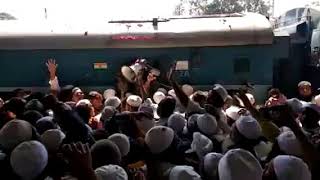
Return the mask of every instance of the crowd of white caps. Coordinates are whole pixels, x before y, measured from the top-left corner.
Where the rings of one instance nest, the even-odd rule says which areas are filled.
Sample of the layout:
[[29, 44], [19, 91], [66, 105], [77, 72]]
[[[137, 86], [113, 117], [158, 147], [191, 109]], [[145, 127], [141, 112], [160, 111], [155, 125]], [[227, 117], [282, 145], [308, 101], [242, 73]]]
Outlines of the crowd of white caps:
[[[198, 91], [189, 85], [184, 85], [180, 88], [189, 97], [187, 106], [182, 105], [174, 90], [159, 89], [153, 96], [145, 100], [136, 95], [128, 94], [126, 100], [121, 100], [113, 89], [108, 89], [102, 94], [91, 92], [88, 99], [80, 98], [72, 102], [60, 103], [49, 95], [39, 98], [35, 96], [32, 100], [28, 97], [22, 98], [12, 98], [5, 102], [0, 101], [2, 127], [0, 133], [1, 162], [0, 179], [6, 180], [17, 179], [29, 180], [38, 179], [82, 179], [73, 174], [72, 168], [68, 168], [71, 160], [64, 156], [63, 146], [78, 141], [89, 143], [92, 162], [88, 159], [89, 166], [95, 169], [96, 179], [105, 180], [150, 179], [189, 180], [308, 180], [318, 178], [317, 173], [320, 167], [314, 164], [320, 157], [315, 157], [318, 151], [316, 146], [319, 139], [316, 137], [320, 129], [317, 123], [310, 127], [310, 119], [319, 117], [320, 96], [314, 96], [312, 102], [307, 102], [297, 99], [286, 99], [283, 94], [270, 95], [265, 105], [258, 106], [253, 95], [249, 93], [245, 94], [247, 98], [240, 96], [231, 96], [222, 85], [215, 85], [211, 91], [215, 91], [225, 102], [222, 108], [209, 108], [196, 100], [195, 96], [202, 96], [206, 98], [212, 92]], [[298, 127], [288, 119], [284, 119], [283, 112], [293, 114], [294, 120]], [[307, 143], [316, 149], [316, 153], [312, 154], [306, 151]], [[72, 88], [72, 94], [82, 93], [81, 88]], [[81, 123], [84, 124], [89, 134], [82, 134]], [[259, 116], [256, 112], [262, 113], [263, 108], [268, 114]], [[97, 101], [103, 102], [100, 112]], [[305, 81], [298, 86], [310, 85]], [[80, 117], [81, 122], [71, 121]], [[285, 111], [285, 107], [289, 107], [293, 111]], [[126, 111], [122, 111], [120, 107], [127, 107]], [[245, 101], [251, 102], [249, 108]]]

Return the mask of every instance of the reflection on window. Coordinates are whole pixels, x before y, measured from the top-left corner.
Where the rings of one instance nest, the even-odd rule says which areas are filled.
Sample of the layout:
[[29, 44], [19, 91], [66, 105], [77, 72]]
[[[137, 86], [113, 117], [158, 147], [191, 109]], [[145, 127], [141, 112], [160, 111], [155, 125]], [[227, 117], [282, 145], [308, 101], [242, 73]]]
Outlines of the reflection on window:
[[284, 25], [286, 26], [291, 25], [297, 22], [296, 15], [296, 9], [294, 9], [292, 10], [287, 12], [285, 17], [285, 21]]

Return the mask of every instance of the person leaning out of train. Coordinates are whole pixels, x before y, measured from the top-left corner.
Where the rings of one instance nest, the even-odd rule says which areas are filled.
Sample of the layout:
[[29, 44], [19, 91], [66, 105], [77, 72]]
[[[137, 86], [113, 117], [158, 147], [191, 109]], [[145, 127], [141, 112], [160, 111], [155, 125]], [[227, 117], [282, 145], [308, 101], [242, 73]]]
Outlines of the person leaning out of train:
[[[54, 59], [49, 59], [46, 63], [49, 72], [50, 80], [49, 82], [50, 86], [50, 90], [52, 94], [57, 95], [60, 93], [61, 93], [61, 91], [57, 75], [56, 74], [58, 65]], [[72, 87], [71, 90], [70, 95], [71, 93], [71, 99], [69, 98], [68, 97], [66, 101], [72, 101], [75, 103], [76, 103], [82, 99], [84, 98], [84, 94], [82, 90], [78, 87]]]
[[88, 98], [90, 101], [94, 109], [95, 115], [97, 115], [102, 111], [103, 107], [103, 97], [99, 92], [95, 91], [90, 91], [92, 92], [89, 92]]
[[312, 102], [314, 101], [312, 85], [310, 82], [306, 81], [301, 81], [298, 85], [298, 92], [299, 94], [298, 99], [300, 99], [302, 101], [308, 102]]

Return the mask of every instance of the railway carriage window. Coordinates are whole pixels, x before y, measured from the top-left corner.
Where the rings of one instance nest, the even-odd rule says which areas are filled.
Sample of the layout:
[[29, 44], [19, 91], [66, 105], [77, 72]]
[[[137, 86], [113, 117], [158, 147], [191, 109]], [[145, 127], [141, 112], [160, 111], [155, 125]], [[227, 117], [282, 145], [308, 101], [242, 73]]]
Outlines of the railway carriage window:
[[296, 18], [297, 12], [296, 14], [296, 9], [294, 9], [292, 10], [287, 12], [285, 17], [285, 21], [284, 25], [286, 26], [291, 25], [297, 22], [297, 16]]
[[298, 22], [301, 21], [304, 16], [304, 14], [305, 8], [300, 8], [299, 10], [298, 8], [298, 12], [297, 19], [298, 17]]
[[234, 58], [233, 65], [234, 73], [236, 74], [249, 73], [250, 71], [250, 60], [247, 58], [236, 58], [235, 60]]

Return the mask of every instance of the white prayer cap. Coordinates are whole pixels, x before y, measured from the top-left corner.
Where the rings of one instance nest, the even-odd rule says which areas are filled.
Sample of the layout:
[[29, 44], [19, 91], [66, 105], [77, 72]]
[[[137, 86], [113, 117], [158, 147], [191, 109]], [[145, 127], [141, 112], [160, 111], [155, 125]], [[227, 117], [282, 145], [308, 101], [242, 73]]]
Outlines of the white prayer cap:
[[253, 180], [262, 180], [263, 169], [257, 159], [249, 152], [245, 150], [241, 149], [234, 149], [229, 151], [221, 158], [221, 159], [218, 166], [219, 179], [224, 180], [238, 180], [242, 179]]
[[292, 131], [289, 127], [285, 126], [283, 126], [280, 128], [279, 129], [281, 133], [289, 131]]
[[158, 91], [154, 93], [153, 98], [154, 102], [157, 104], [159, 104], [162, 100], [166, 98], [166, 95], [162, 92]]
[[108, 89], [104, 91], [103, 95], [104, 99], [109, 99], [107, 98], [114, 97], [116, 95], [116, 91], [113, 89]]
[[172, 128], [175, 132], [182, 132], [184, 127], [185, 127], [186, 123], [186, 120], [182, 115], [175, 113], [171, 115], [168, 119], [168, 127]]
[[213, 88], [214, 91], [218, 92], [218, 93], [222, 98], [224, 101], [226, 100], [228, 96], [228, 92], [227, 91], [223, 86], [219, 84], [215, 84]]
[[117, 165], [105, 165], [107, 166], [103, 166], [96, 169], [95, 172], [96, 175], [99, 180], [128, 180], [128, 176], [125, 170], [121, 167]]
[[1, 128], [0, 133], [0, 143], [2, 147], [8, 150], [10, 150], [22, 142], [31, 140], [32, 138], [32, 126], [29, 122], [21, 120], [13, 120], [8, 122]]
[[165, 88], [160, 88], [156, 91], [163, 92], [165, 95], [169, 93], [168, 92]]
[[105, 106], [101, 113], [101, 115], [100, 120], [102, 121], [106, 121], [110, 120], [113, 116], [115, 114], [116, 110], [113, 106]]
[[242, 135], [248, 139], [253, 139], [251, 140], [257, 139], [262, 136], [262, 129], [260, 125], [256, 119], [255, 119], [251, 116], [241, 116], [235, 123], [236, 126], [238, 130]]
[[119, 149], [122, 156], [123, 157], [127, 155], [129, 153], [130, 149], [130, 145], [129, 138], [125, 135], [120, 133], [116, 133], [108, 137], [108, 139], [117, 145]]
[[277, 137], [277, 140], [280, 150], [287, 154], [287, 155], [291, 155], [300, 156], [302, 153], [301, 145], [299, 141], [296, 137], [294, 133], [291, 131], [287, 131], [282, 133]]
[[316, 105], [320, 106], [320, 95], [316, 95], [318, 96], [315, 96], [315, 101]]
[[299, 100], [296, 98], [291, 98], [293, 99], [289, 99], [288, 98], [287, 103], [291, 109], [292, 109], [294, 113], [301, 113], [303, 110], [303, 105], [300, 100]]
[[300, 83], [299, 81], [298, 87], [306, 86], [310, 86], [311, 87], [312, 86], [310, 82], [306, 81], [301, 81]]
[[200, 130], [202, 132], [208, 135], [212, 135], [216, 133], [218, 129], [218, 127], [217, 122], [215, 117], [207, 113], [205, 114], [201, 114], [203, 115], [198, 116], [197, 123], [198, 127]]
[[193, 94], [194, 90], [192, 86], [187, 84], [185, 84], [182, 86], [182, 90], [187, 96], [191, 96]]
[[117, 108], [121, 105], [121, 101], [118, 97], [114, 96], [115, 97], [110, 97], [105, 100], [104, 105], [107, 106], [111, 106], [115, 108]]
[[61, 144], [66, 136], [65, 135], [61, 130], [57, 129], [52, 129], [45, 131], [41, 136], [41, 140], [42, 142], [49, 152], [56, 152], [59, 148]]
[[240, 117], [239, 111], [242, 109], [236, 106], [231, 106], [227, 109], [226, 110], [226, 115], [230, 118], [235, 121], [239, 119]]
[[130, 95], [127, 99], [126, 101], [128, 105], [132, 106], [133, 107], [137, 107], [137, 108], [142, 104], [142, 100], [140, 96], [134, 95]]
[[20, 144], [13, 150], [10, 159], [10, 163], [12, 168], [15, 173], [23, 179], [26, 180], [31, 180], [35, 178], [40, 175], [45, 168], [48, 162], [48, 154], [46, 148], [40, 142], [36, 141], [28, 141]]
[[76, 107], [81, 105], [85, 105], [92, 106], [91, 102], [89, 102], [91, 101], [87, 99], [83, 99], [79, 101], [78, 101], [76, 105]]
[[256, 104], [255, 103], [255, 99], [253, 95], [249, 93], [246, 93], [246, 95], [252, 105]]
[[223, 154], [217, 153], [210, 153], [206, 155], [205, 154], [204, 161], [204, 173], [211, 178], [213, 178], [217, 176], [218, 167], [220, 160], [223, 156]]
[[199, 159], [201, 159], [207, 154], [211, 152], [213, 148], [213, 144], [211, 140], [207, 137], [198, 132], [194, 132], [196, 133], [193, 133], [193, 140], [191, 145], [191, 149], [187, 150], [186, 153], [189, 153], [196, 152], [197, 156], [198, 154]]
[[168, 94], [173, 97], [175, 98], [176, 97], [176, 93], [175, 93], [174, 89], [172, 89], [168, 91]]
[[169, 175], [169, 180], [201, 180], [201, 178], [199, 174], [192, 168], [194, 167], [188, 166], [176, 166], [172, 168]]
[[151, 152], [151, 153], [156, 154], [158, 154], [164, 151], [170, 146], [173, 141], [174, 137], [174, 131], [170, 128], [163, 126], [155, 126], [148, 131], [145, 137], [145, 141]]
[[311, 180], [311, 173], [306, 163], [302, 160], [299, 158], [292, 156], [284, 155], [280, 155], [273, 159], [273, 168], [278, 180]]
[[133, 83], [135, 82], [136, 76], [135, 72], [131, 68], [127, 66], [123, 66], [122, 68], [121, 66], [121, 72], [124, 78], [130, 82]]
[[272, 149], [273, 144], [270, 142], [266, 142], [268, 143], [261, 141], [259, 144], [254, 147], [255, 154], [256, 154], [259, 159], [263, 161], [264, 160], [267, 158]]

